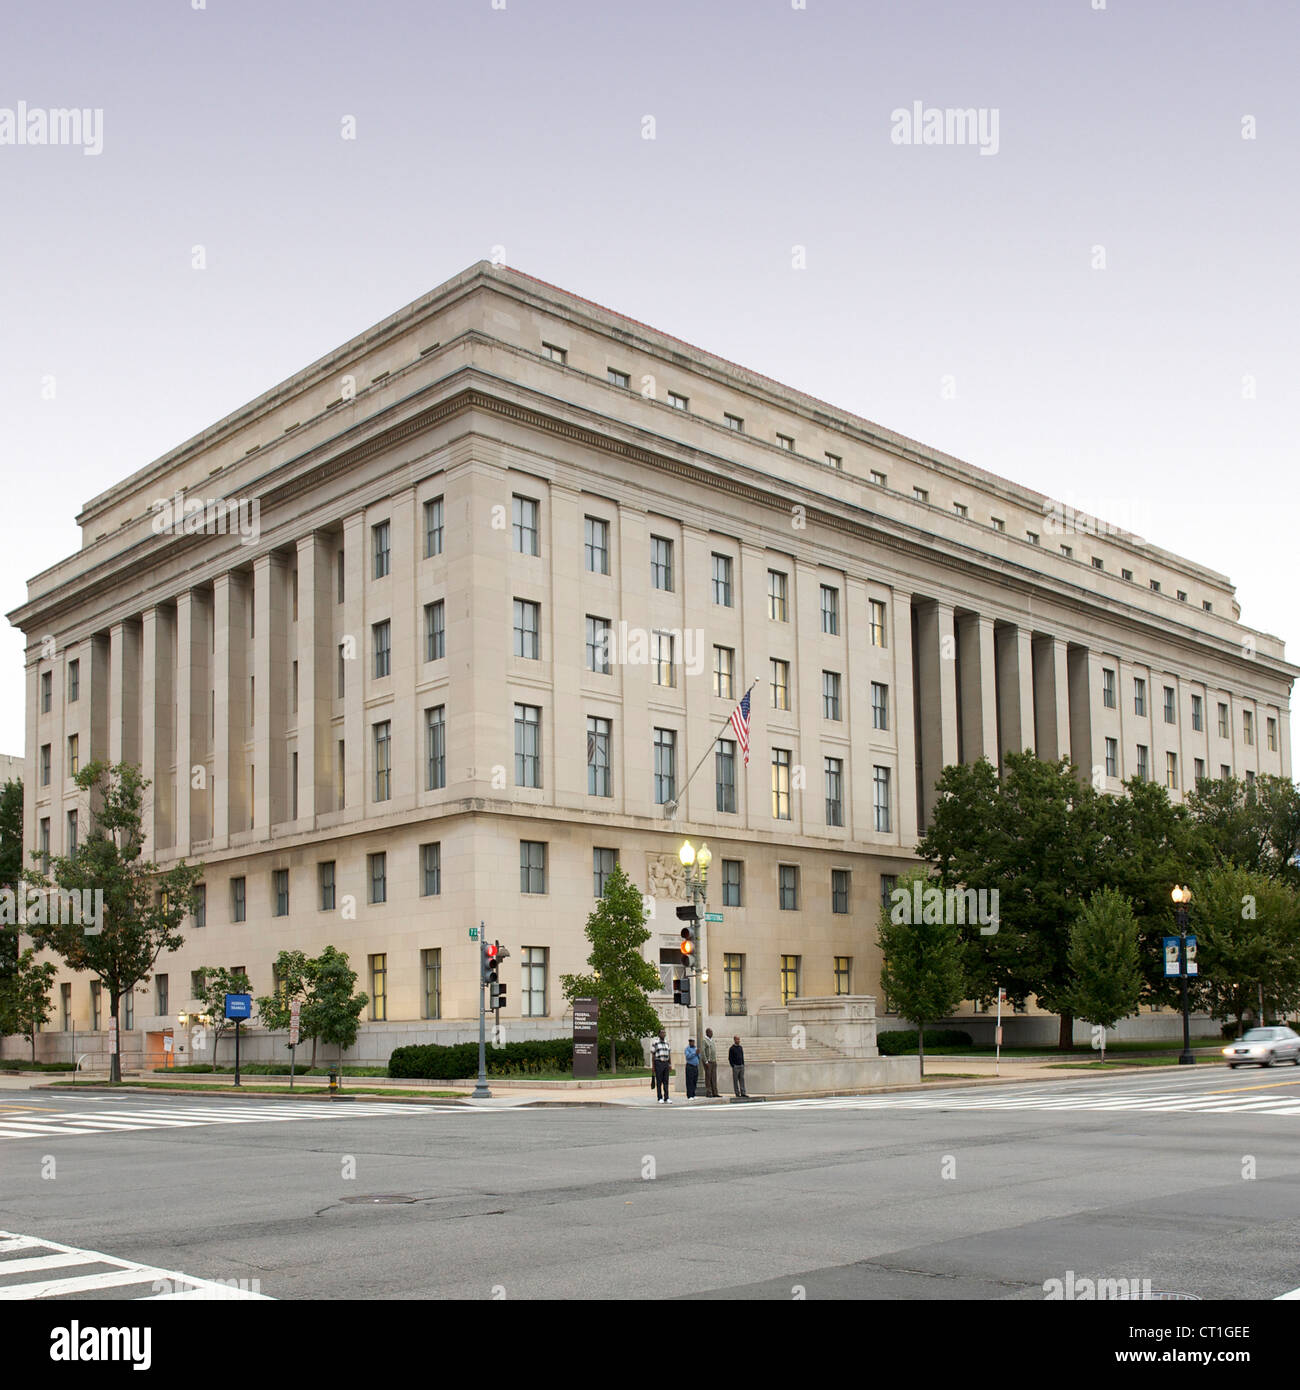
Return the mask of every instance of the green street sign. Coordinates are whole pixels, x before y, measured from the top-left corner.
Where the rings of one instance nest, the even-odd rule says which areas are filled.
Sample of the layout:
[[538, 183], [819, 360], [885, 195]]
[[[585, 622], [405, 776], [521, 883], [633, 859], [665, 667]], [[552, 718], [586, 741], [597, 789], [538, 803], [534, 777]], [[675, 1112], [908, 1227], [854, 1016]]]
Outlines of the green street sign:
[[724, 918], [722, 913], [707, 913], [705, 917], [706, 922], [714, 922], [719, 923], [723, 922]]
[[478, 928], [472, 927], [468, 929], [469, 940], [478, 940]]

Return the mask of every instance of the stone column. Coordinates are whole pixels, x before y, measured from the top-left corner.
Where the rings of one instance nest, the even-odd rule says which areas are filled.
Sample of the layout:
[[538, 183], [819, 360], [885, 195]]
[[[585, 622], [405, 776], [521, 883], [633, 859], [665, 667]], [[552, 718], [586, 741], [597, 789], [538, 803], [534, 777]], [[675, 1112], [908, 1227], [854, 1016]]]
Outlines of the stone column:
[[255, 700], [251, 764], [255, 768], [253, 794], [253, 823], [261, 838], [269, 837], [272, 827], [289, 819], [286, 731], [291, 662], [288, 633], [290, 602], [288, 568], [284, 555], [272, 552], [254, 560], [254, 617], [253, 668]]
[[935, 785], [944, 767], [957, 761], [957, 737], [954, 611], [951, 604], [930, 601], [918, 606], [917, 649], [915, 667], [920, 718], [922, 783], [920, 793], [923, 825], [928, 825], [937, 797]]
[[999, 731], [999, 763], [1004, 766], [1007, 752], [1021, 752], [1035, 748], [1031, 633], [1010, 624], [999, 625], [996, 635], [997, 651]]
[[110, 762], [117, 763], [125, 761], [139, 764], [141, 760], [139, 703], [141, 631], [138, 619], [114, 623], [110, 630], [109, 676], [110, 709], [108, 735]]
[[997, 766], [999, 760], [998, 739], [998, 717], [994, 620], [986, 615], [970, 613], [955, 621], [959, 656], [961, 729], [961, 757], [964, 762], [972, 763], [984, 757]]
[[335, 677], [336, 650], [332, 641], [333, 577], [333, 545], [329, 536], [316, 532], [297, 541], [298, 611], [296, 642], [298, 673], [297, 746], [299, 755], [299, 819], [309, 819], [334, 809], [333, 764], [330, 717], [332, 701], [331, 679]]
[[366, 623], [366, 578], [372, 571], [371, 539], [364, 512], [357, 512], [344, 520], [344, 568], [343, 643], [348, 654], [344, 664], [344, 803], [348, 819], [364, 817], [367, 797], [366, 769], [370, 753], [365, 741], [367, 734], [364, 704], [369, 636]]
[[[897, 742], [898, 769], [897, 779], [898, 826], [900, 842], [906, 844], [912, 841], [920, 829], [918, 817], [918, 792], [917, 733], [913, 698], [912, 594], [894, 589], [892, 596], [893, 675], [890, 684], [890, 714]], [[867, 806], [872, 805], [872, 793], [868, 779]], [[855, 767], [855, 783], [864, 775]], [[872, 773], [869, 765], [864, 774], [870, 780]], [[857, 822], [870, 825], [872, 820]]]
[[1035, 746], [1040, 757], [1051, 761], [1070, 756], [1070, 719], [1067, 644], [1060, 639], [1043, 636], [1034, 639], [1032, 648], [1034, 675], [1034, 722]]
[[145, 803], [145, 833], [150, 854], [173, 846], [175, 842], [175, 766], [176, 762], [175, 719], [176, 613], [173, 608], [157, 605], [145, 611], [142, 622], [142, 667], [140, 693], [145, 726], [141, 764], [143, 776], [150, 784]]

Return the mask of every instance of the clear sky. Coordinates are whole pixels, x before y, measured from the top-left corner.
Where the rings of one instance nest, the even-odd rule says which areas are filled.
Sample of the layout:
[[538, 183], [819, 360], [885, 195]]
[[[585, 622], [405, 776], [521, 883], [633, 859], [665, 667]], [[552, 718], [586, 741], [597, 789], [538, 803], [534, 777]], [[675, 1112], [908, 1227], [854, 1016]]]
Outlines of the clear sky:
[[[84, 501], [497, 247], [509, 264], [1014, 480], [1101, 515], [1233, 578], [1246, 624], [1283, 637], [1299, 660], [1296, 433], [1300, 418], [1300, 316], [1297, 301], [1300, 6], [1281, 0], [985, 0], [445, 0], [115, 0], [10, 6], [0, 58], [0, 459], [6, 495], [0, 522], [0, 612], [24, 601], [26, 579], [79, 547], [74, 517]], [[894, 111], [981, 110], [984, 144], [900, 144]], [[0, 623], [0, 751], [24, 751], [21, 635]], [[76, 145], [12, 144], [19, 106], [97, 111]]]

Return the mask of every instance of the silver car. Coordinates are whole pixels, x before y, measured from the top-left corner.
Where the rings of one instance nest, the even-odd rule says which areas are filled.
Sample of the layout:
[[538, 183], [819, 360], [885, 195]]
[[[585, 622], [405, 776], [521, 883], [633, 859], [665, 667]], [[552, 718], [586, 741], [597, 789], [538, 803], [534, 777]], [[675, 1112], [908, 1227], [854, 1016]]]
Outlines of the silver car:
[[1290, 1061], [1300, 1067], [1300, 1035], [1288, 1027], [1277, 1026], [1251, 1029], [1240, 1039], [1222, 1050], [1230, 1068], [1234, 1068], [1240, 1065], [1259, 1065], [1267, 1068], [1277, 1062]]

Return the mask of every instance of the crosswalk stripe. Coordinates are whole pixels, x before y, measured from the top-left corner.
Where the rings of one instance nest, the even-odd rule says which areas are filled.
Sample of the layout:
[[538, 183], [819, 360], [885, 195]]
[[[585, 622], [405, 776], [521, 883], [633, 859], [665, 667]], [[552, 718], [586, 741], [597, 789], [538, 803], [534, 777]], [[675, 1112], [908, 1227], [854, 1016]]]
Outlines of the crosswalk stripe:
[[[84, 1292], [133, 1284], [152, 1283], [155, 1278], [147, 1270], [125, 1269], [91, 1275], [12, 1286], [0, 1286], [0, 1301], [32, 1300]], [[90, 1264], [96, 1261], [83, 1261]]]

